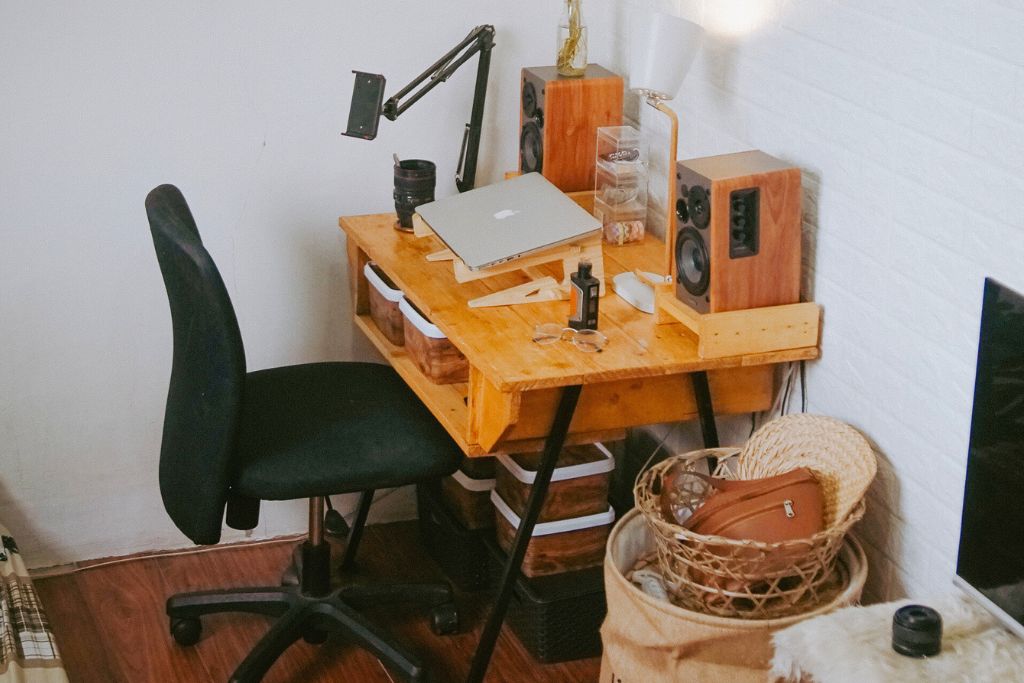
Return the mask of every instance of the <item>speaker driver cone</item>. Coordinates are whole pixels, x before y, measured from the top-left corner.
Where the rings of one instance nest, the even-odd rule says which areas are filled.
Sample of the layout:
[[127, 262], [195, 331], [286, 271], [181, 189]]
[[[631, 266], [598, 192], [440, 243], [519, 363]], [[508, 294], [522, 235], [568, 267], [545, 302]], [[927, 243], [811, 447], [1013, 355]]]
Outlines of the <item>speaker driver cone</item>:
[[687, 200], [688, 209], [690, 218], [696, 227], [702, 229], [707, 228], [710, 221], [710, 200], [707, 191], [699, 185], [695, 185], [689, 189]]
[[521, 171], [525, 173], [541, 171], [543, 162], [543, 148], [541, 131], [537, 124], [531, 121], [524, 124], [520, 141], [521, 163]]
[[691, 296], [702, 296], [707, 292], [710, 278], [710, 273], [707, 247], [700, 233], [694, 227], [688, 226], [679, 231], [676, 242], [676, 253], [677, 279]]

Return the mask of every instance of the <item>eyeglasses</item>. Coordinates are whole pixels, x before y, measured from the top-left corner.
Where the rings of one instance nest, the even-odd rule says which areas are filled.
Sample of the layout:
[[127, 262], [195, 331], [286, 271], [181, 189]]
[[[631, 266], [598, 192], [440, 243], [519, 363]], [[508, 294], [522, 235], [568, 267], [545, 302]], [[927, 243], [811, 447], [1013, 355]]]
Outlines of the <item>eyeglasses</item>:
[[536, 344], [545, 345], [553, 344], [561, 340], [570, 341], [581, 351], [590, 353], [602, 351], [608, 342], [608, 338], [602, 333], [596, 330], [587, 329], [579, 330], [563, 326], [557, 323], [544, 323], [535, 326], [533, 340]]

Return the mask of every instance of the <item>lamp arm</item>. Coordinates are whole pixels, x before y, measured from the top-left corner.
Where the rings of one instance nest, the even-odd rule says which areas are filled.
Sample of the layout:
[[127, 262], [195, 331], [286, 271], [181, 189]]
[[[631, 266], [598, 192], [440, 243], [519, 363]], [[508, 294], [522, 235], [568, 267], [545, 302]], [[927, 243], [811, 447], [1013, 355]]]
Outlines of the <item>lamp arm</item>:
[[474, 188], [475, 178], [491, 52], [494, 42], [495, 28], [491, 25], [481, 25], [472, 30], [467, 37], [384, 103], [380, 113], [390, 120], [394, 120], [436, 86], [444, 82], [460, 67], [478, 53], [479, 57], [475, 89], [470, 121], [466, 126], [461, 148], [455, 184], [460, 192]]
[[666, 197], [667, 209], [666, 213], [665, 236], [666, 250], [664, 272], [670, 277], [669, 282], [674, 282], [676, 277], [675, 248], [675, 231], [673, 227], [675, 214], [676, 194], [675, 171], [674, 167], [678, 150], [678, 118], [674, 110], [670, 107], [659, 97], [648, 95], [645, 99], [646, 103], [666, 115], [669, 119], [670, 129], [669, 133], [668, 184], [668, 191]]

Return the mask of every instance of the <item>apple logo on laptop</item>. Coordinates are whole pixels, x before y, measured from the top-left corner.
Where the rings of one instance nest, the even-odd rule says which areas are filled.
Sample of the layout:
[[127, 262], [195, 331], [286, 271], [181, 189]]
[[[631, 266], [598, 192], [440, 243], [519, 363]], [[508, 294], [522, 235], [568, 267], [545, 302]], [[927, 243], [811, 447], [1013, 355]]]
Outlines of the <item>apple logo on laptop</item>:
[[519, 213], [519, 210], [504, 209], [497, 212], [493, 214], [495, 219], [500, 220], [506, 219]]

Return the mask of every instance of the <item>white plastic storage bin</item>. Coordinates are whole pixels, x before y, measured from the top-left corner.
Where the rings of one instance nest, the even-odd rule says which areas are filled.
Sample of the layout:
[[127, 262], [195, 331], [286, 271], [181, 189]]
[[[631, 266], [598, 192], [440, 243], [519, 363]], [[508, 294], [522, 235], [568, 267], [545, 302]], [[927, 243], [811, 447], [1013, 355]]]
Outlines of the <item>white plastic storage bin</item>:
[[[615, 517], [614, 512], [610, 506], [606, 506], [605, 511], [591, 515], [536, 524], [526, 550], [522, 566], [522, 574], [531, 577], [563, 573], [601, 564], [604, 555], [606, 541]], [[507, 553], [509, 553], [521, 519], [505, 502], [495, 489], [490, 495], [495, 510], [497, 544]]]
[[478, 479], [470, 477], [459, 468], [452, 475], [444, 478], [441, 484], [442, 498], [449, 509], [465, 528], [471, 530], [494, 527], [494, 516], [489, 495], [496, 483], [494, 478]]
[[368, 295], [371, 318], [379, 329], [391, 343], [400, 346], [404, 345], [403, 317], [398, 304], [403, 299], [403, 295], [373, 262], [367, 262], [364, 266], [363, 273], [369, 285]]
[[420, 370], [432, 381], [439, 384], [467, 382], [469, 365], [465, 357], [448, 339], [440, 329], [429, 321], [404, 297], [398, 304], [403, 316], [404, 339], [409, 355]]
[[[559, 456], [544, 504], [537, 519], [542, 522], [586, 516], [604, 511], [608, 506], [609, 478], [615, 464], [613, 455], [600, 443], [565, 447]], [[518, 516], [523, 514], [534, 482], [540, 454], [498, 454], [497, 458], [496, 479], [496, 489], [501, 497]]]

